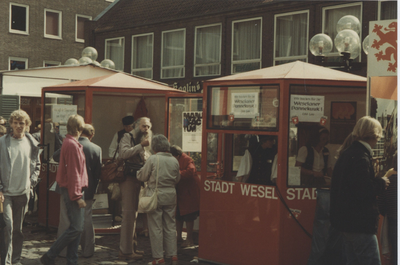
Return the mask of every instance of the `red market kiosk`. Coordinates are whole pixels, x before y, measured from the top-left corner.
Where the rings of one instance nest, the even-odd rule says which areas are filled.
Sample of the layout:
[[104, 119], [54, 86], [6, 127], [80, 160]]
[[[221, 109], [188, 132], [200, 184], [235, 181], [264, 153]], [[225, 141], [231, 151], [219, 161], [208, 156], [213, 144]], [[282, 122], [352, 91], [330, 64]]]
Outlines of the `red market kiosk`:
[[123, 73], [117, 73], [109, 75], [42, 88], [42, 144], [45, 144], [44, 158], [49, 157], [50, 163], [42, 162], [39, 188], [38, 201], [38, 219], [40, 224], [52, 227], [58, 227], [59, 217], [59, 194], [49, 190], [55, 180], [58, 164], [50, 161], [54, 151], [56, 126], [59, 126], [59, 134], [66, 135], [66, 123], [70, 115], [78, 114], [84, 117], [85, 122], [93, 124], [96, 131], [93, 142], [101, 147], [103, 159], [110, 159], [109, 147], [115, 133], [122, 129], [121, 119], [125, 116], [132, 115], [136, 118], [146, 116], [152, 120], [152, 132], [166, 134], [167, 128], [166, 98], [170, 94], [185, 94], [180, 91], [167, 86], [161, 83], [137, 77]]
[[[300, 170], [295, 164], [298, 149], [306, 143], [312, 130], [321, 125], [330, 130], [330, 142], [327, 146], [331, 155], [331, 165], [335, 162], [333, 156], [345, 138], [352, 130], [357, 120], [366, 114], [366, 78], [298, 61], [290, 63], [210, 80], [203, 83], [203, 123], [201, 168], [206, 170], [202, 170], [201, 177], [202, 184], [201, 191], [199, 245], [199, 256], [201, 260], [222, 264], [241, 264], [306, 265], [311, 248], [311, 238], [316, 200], [316, 187], [305, 184], [300, 175]], [[236, 176], [240, 166], [241, 160], [248, 143], [246, 135], [272, 135], [276, 137], [277, 152], [276, 165], [277, 176], [276, 185], [259, 185], [243, 183]], [[328, 178], [325, 185], [329, 185]]]

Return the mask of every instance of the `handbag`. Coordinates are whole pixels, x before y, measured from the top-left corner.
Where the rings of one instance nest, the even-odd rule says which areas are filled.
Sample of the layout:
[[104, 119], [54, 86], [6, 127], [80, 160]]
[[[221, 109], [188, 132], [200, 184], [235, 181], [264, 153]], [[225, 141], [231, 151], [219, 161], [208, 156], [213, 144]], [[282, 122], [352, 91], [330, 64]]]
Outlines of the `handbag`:
[[152, 195], [150, 196], [146, 196], [146, 194], [148, 194], [149, 187], [147, 186], [140, 191], [139, 198], [138, 211], [141, 212], [145, 213], [149, 213], [153, 211], [157, 208], [158, 198], [158, 174], [159, 162], [159, 158], [157, 155], [157, 161], [158, 161], [157, 165], [156, 182], [156, 186], [154, 191]]
[[[124, 167], [125, 161], [121, 159], [115, 159], [117, 151], [116, 153], [115, 151], [113, 158], [102, 165], [101, 174], [100, 178], [102, 182], [108, 183], [115, 182], [122, 182], [126, 180], [126, 176], [124, 174]], [[117, 150], [119, 145], [118, 143]]]
[[134, 163], [127, 161], [125, 161], [124, 168], [124, 174], [127, 176], [136, 177], [137, 171], [141, 169], [143, 166], [144, 165]]

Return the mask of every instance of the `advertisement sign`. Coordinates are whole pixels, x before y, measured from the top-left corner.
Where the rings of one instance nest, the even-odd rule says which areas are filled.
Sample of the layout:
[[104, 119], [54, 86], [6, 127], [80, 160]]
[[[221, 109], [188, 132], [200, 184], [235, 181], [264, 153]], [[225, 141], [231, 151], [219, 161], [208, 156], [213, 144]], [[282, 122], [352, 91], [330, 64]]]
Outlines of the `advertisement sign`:
[[201, 152], [202, 134], [202, 111], [189, 111], [182, 113], [182, 125], [183, 123], [182, 130], [182, 150], [185, 152]]
[[252, 93], [232, 93], [231, 96], [231, 112], [234, 116], [236, 118], [254, 118], [255, 114], [258, 113], [258, 95], [257, 91]]
[[57, 104], [59, 105], [54, 105], [52, 106], [51, 117], [53, 123], [67, 124], [68, 118], [72, 115], [73, 115], [77, 114], [77, 105], [67, 105]]
[[290, 116], [293, 122], [320, 122], [322, 116], [324, 116], [324, 96], [299, 95], [291, 95], [290, 104]]

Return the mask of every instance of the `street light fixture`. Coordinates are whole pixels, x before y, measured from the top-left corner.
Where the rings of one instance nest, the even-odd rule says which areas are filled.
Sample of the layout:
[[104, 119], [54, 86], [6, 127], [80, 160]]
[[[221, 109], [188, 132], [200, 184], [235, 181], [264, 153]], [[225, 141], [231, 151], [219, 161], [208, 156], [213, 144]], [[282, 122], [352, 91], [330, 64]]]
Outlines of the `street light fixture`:
[[331, 52], [333, 46], [332, 41], [332, 40], [328, 35], [321, 33], [322, 34], [317, 34], [311, 38], [309, 45], [310, 52], [315, 56], [317, 57], [317, 60], [319, 64], [323, 64], [325, 56]]
[[64, 64], [65, 65], [81, 65], [94, 64], [94, 65], [102, 67], [111, 69], [115, 69], [115, 64], [112, 60], [108, 59], [103, 60], [100, 64], [97, 60], [98, 54], [97, 50], [93, 47], [88, 46], [83, 49], [82, 53], [82, 57], [78, 60], [74, 58], [71, 58], [67, 60]]
[[[339, 20], [336, 27], [337, 32], [338, 32], [334, 40], [335, 46], [343, 60], [344, 64], [344, 71], [350, 71], [352, 61], [360, 55], [361, 51], [361, 44], [359, 36], [360, 31], [361, 27], [359, 20], [354, 16], [350, 15], [346, 15]], [[324, 65], [325, 57], [332, 51], [332, 41], [330, 37], [326, 34], [320, 33], [312, 37], [309, 43], [309, 47], [310, 51], [316, 58], [317, 64]], [[368, 47], [368, 41], [367, 37], [363, 44], [364, 51], [367, 53]]]
[[340, 31], [335, 38], [335, 45], [338, 51], [341, 55], [345, 64], [345, 70], [348, 71], [350, 70], [352, 61], [359, 56], [361, 47], [360, 46], [360, 39], [358, 35], [354, 30], [349, 29], [345, 29], [341, 31]]

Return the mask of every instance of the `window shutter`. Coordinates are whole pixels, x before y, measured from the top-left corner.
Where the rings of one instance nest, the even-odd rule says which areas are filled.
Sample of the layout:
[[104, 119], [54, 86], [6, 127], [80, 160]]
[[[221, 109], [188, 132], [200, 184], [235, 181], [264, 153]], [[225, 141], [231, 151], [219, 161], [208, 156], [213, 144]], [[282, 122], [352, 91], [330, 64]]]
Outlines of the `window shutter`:
[[10, 116], [11, 113], [15, 110], [19, 109], [19, 96], [15, 95], [0, 95], [0, 116], [4, 117], [4, 119], [8, 120]]

